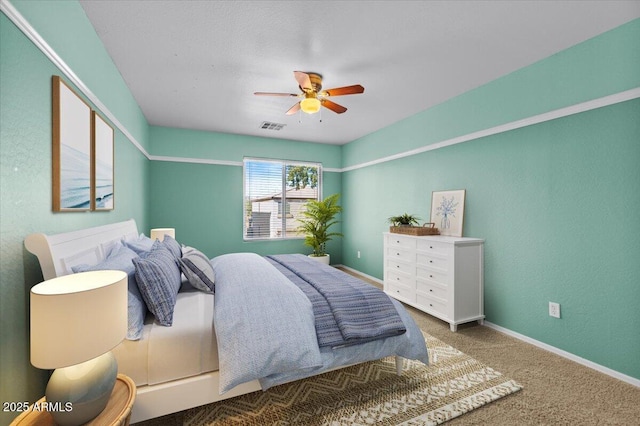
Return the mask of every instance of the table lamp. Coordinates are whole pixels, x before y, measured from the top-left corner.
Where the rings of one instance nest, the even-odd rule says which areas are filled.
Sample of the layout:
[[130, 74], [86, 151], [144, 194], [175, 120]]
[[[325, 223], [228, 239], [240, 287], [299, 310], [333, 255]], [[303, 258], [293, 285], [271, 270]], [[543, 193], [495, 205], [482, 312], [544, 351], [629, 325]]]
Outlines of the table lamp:
[[161, 241], [163, 240], [165, 235], [168, 235], [175, 239], [175, 229], [173, 228], [155, 228], [150, 230], [150, 238], [155, 241], [156, 239]]
[[56, 423], [63, 426], [83, 424], [96, 417], [106, 406], [115, 384], [117, 373], [117, 361], [110, 351], [125, 338], [127, 330], [127, 274], [122, 271], [109, 270], [85, 272], [63, 276], [45, 281], [33, 287], [30, 295], [31, 317], [31, 362], [35, 367], [43, 369], [55, 369], [48, 382], [45, 394], [48, 410]]

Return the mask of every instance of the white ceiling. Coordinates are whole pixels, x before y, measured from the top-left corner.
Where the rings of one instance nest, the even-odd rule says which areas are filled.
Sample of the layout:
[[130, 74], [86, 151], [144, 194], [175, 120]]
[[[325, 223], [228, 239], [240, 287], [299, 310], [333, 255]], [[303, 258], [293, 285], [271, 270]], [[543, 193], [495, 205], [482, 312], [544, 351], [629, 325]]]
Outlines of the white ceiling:
[[[81, 4], [150, 124], [153, 125], [335, 144], [347, 143], [597, 35], [640, 16], [640, 1], [218, 1], [80, 0]], [[315, 115], [297, 114], [290, 116], [284, 114], [299, 99], [291, 97], [261, 97], [252, 95], [256, 91], [299, 93], [293, 70], [321, 73], [324, 89], [361, 83], [365, 88], [364, 94], [335, 97], [330, 99], [348, 108], [347, 112], [339, 115], [326, 109]], [[259, 127], [263, 121], [287, 124], [281, 131], [264, 130]]]

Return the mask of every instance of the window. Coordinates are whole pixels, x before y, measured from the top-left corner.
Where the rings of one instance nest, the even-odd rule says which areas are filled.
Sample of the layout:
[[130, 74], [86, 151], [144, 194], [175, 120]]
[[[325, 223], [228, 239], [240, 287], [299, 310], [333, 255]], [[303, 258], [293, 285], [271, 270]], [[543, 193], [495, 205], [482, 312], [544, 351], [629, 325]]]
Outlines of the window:
[[307, 200], [319, 200], [321, 192], [321, 164], [261, 159], [252, 159], [244, 158], [243, 235], [245, 240], [268, 239], [303, 238], [301, 234], [297, 233], [298, 219]]

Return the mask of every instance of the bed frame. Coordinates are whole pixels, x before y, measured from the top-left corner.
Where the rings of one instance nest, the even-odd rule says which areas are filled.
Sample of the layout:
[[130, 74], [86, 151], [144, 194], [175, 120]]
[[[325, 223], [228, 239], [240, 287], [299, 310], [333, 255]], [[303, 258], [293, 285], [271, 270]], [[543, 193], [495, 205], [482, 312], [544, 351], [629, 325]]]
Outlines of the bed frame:
[[[78, 264], [95, 264], [105, 259], [105, 249], [109, 244], [126, 236], [135, 236], [139, 235], [135, 221], [132, 219], [122, 222], [52, 235], [47, 235], [40, 233], [28, 235], [25, 240], [25, 246], [27, 250], [38, 257], [44, 279], [46, 280], [71, 273], [71, 267]], [[241, 384], [224, 394], [219, 394], [219, 371], [214, 371], [194, 376], [154, 385], [137, 386], [137, 394], [130, 421], [134, 423], [256, 391], [262, 390], [257, 380]], [[396, 372], [401, 375], [403, 362], [401, 357], [396, 357]]]

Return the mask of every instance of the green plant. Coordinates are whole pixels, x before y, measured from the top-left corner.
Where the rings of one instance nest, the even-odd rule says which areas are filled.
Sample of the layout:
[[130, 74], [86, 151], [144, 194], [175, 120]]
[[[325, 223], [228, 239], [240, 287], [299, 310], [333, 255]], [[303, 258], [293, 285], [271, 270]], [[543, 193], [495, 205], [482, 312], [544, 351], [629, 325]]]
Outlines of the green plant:
[[388, 220], [393, 226], [400, 226], [405, 225], [403, 226], [419, 225], [420, 218], [414, 215], [410, 215], [406, 213], [402, 215], [389, 217]]
[[311, 247], [313, 251], [312, 255], [317, 257], [325, 255], [326, 243], [334, 237], [342, 237], [343, 235], [337, 232], [329, 232], [329, 228], [338, 222], [334, 217], [342, 211], [342, 207], [337, 204], [340, 194], [334, 194], [327, 197], [323, 200], [310, 200], [305, 203], [305, 210], [300, 214], [304, 217], [298, 220], [300, 224], [297, 231], [305, 234], [304, 244]]

